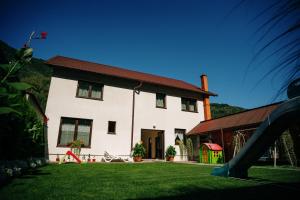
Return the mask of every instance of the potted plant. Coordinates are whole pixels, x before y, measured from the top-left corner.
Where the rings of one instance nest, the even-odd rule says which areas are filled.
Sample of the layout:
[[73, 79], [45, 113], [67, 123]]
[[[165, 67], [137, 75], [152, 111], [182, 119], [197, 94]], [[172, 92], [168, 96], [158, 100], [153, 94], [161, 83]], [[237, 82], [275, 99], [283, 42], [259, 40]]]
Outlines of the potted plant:
[[176, 154], [176, 151], [174, 146], [171, 145], [169, 146], [168, 147], [165, 154], [167, 161], [173, 161]]
[[133, 149], [133, 153], [132, 155], [135, 162], [141, 162], [142, 160], [142, 156], [143, 158], [145, 154], [146, 152], [146, 151], [143, 145], [142, 146], [142, 142], [138, 143], [136, 143], [134, 148]]
[[57, 153], [56, 161], [59, 162], [60, 160], [59, 155]]
[[79, 140], [75, 140], [69, 144], [70, 147], [72, 152], [79, 157], [80, 156], [81, 148], [81, 147], [85, 146], [84, 145], [83, 141]]

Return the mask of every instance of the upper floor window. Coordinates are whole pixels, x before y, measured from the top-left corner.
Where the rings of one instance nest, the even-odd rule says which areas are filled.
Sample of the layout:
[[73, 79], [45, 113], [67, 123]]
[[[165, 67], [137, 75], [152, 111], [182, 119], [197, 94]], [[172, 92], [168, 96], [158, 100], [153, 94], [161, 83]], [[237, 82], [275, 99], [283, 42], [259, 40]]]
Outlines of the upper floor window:
[[182, 98], [181, 99], [182, 111], [198, 112], [197, 111], [197, 101], [196, 99]]
[[90, 147], [90, 143], [92, 130], [92, 120], [84, 119], [80, 119], [63, 117], [61, 119], [59, 134], [58, 141], [58, 146], [69, 146], [73, 141], [78, 140], [82, 141], [84, 147]]
[[102, 84], [86, 82], [82, 81], [78, 81], [77, 95], [76, 95], [77, 97], [86, 98], [101, 100], [102, 100], [103, 94], [103, 86]]
[[156, 96], [156, 107], [161, 108], [166, 108], [166, 96], [165, 94], [157, 93]]

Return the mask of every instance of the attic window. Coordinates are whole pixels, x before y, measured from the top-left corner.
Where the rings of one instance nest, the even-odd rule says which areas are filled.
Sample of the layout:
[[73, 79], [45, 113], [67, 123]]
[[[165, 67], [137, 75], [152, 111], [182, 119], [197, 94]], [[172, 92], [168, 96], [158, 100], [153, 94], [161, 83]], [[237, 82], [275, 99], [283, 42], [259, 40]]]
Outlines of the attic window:
[[83, 98], [87, 98], [91, 99], [102, 100], [103, 94], [103, 86], [102, 84], [86, 82], [84, 81], [78, 81], [78, 85], [76, 97]]
[[165, 94], [157, 93], [156, 96], [156, 107], [159, 108], [166, 108], [166, 96]]
[[197, 100], [195, 99], [185, 98], [181, 98], [182, 111], [197, 112]]

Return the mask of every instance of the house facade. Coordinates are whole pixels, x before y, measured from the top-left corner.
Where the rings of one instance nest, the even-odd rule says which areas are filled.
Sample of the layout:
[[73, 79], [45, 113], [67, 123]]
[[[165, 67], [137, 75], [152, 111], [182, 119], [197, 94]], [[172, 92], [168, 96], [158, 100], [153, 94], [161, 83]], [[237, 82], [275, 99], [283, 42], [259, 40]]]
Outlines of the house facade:
[[216, 95], [207, 90], [207, 77], [203, 75], [202, 80], [206, 86], [201, 88], [182, 81], [144, 73], [79, 60], [60, 56], [49, 59], [46, 63], [53, 67], [53, 74], [50, 85], [46, 109], [46, 115], [48, 119], [48, 144], [49, 160], [53, 161], [59, 156], [63, 155], [70, 149], [69, 144], [76, 139], [83, 141], [84, 145], [81, 151], [81, 155], [89, 155], [100, 162], [105, 150], [113, 155], [128, 156], [136, 143], [142, 141], [146, 149], [145, 159], [164, 159], [165, 149], [170, 145], [176, 146], [177, 154], [175, 160], [180, 160], [179, 147], [175, 143], [175, 139], [183, 139], [186, 133], [192, 129], [195, 125], [204, 120], [206, 115], [210, 115], [209, 106], [209, 97]]

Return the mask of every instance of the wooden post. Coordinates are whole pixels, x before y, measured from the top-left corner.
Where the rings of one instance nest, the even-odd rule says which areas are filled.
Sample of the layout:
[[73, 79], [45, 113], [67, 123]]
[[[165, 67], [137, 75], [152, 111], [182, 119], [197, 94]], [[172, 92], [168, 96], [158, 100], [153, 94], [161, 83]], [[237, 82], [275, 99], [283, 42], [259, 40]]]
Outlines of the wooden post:
[[223, 161], [225, 164], [225, 156], [224, 143], [223, 130], [223, 128], [221, 128], [222, 144], [223, 157]]
[[275, 140], [274, 147], [274, 152], [273, 150], [274, 154], [273, 152], [274, 156], [273, 154], [274, 162], [274, 167], [276, 167], [276, 155], [277, 157], [276, 153], [277, 149], [276, 146], [276, 142]]

